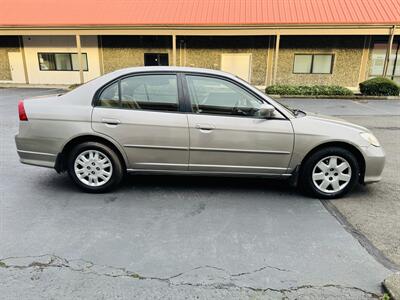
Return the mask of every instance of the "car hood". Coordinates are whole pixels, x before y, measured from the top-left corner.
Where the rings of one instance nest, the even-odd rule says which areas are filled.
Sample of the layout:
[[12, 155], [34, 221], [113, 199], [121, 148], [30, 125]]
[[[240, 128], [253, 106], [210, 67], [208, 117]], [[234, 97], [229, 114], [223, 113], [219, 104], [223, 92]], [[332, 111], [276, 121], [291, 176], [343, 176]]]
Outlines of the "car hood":
[[327, 122], [344, 126], [352, 128], [356, 130], [362, 131], [365, 132], [369, 132], [371, 131], [364, 127], [347, 121], [340, 118], [314, 113], [308, 112], [306, 112], [306, 118], [307, 118], [320, 121]]

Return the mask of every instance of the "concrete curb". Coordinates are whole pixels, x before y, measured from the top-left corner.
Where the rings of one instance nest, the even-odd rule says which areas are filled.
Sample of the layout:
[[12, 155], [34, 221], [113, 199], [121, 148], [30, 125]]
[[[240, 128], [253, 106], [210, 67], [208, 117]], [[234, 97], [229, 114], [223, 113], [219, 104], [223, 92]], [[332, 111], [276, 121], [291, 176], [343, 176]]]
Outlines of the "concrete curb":
[[400, 100], [400, 96], [367, 96], [357, 95], [349, 96], [345, 96], [337, 95], [339, 96], [319, 95], [311, 95], [307, 96], [303, 95], [275, 95], [267, 94], [269, 97], [279, 99], [293, 99], [293, 100], [297, 99], [301, 100], [308, 99], [331, 99], [352, 100]]
[[383, 285], [388, 292], [392, 300], [400, 300], [400, 272], [396, 272], [398, 273], [394, 273], [389, 276], [383, 281]]

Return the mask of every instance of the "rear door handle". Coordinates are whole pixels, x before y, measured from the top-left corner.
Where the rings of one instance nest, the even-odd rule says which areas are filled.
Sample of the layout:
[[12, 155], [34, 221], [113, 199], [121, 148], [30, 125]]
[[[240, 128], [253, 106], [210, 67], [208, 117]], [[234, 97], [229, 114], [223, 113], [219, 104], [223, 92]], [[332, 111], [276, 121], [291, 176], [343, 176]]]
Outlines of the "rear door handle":
[[116, 119], [106, 118], [102, 118], [102, 123], [105, 123], [109, 125], [116, 125], [120, 124], [120, 120]]
[[216, 128], [214, 127], [216, 126], [209, 124], [196, 124], [196, 129], [204, 130], [206, 131], [210, 131]]

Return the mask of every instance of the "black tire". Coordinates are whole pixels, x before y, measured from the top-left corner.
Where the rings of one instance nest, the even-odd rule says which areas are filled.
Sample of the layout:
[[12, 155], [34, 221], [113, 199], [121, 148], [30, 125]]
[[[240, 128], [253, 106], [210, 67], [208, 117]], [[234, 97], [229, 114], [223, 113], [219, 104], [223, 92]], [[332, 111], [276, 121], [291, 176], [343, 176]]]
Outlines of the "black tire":
[[[343, 148], [337, 147], [328, 147], [319, 150], [312, 154], [303, 162], [300, 170], [299, 179], [299, 186], [302, 191], [306, 194], [310, 196], [325, 199], [329, 199], [340, 198], [353, 189], [355, 185], [359, 182], [360, 172], [360, 168], [357, 160], [355, 156], [349, 151]], [[325, 192], [321, 190], [314, 184], [312, 175], [313, 175], [314, 168], [321, 160], [331, 156], [336, 156], [345, 160], [350, 165], [351, 173], [350, 179], [347, 184], [340, 190], [336, 192]], [[331, 186], [332, 190], [334, 188]]]
[[[117, 154], [109, 147], [101, 143], [95, 142], [87, 142], [76, 145], [71, 151], [68, 156], [67, 167], [68, 173], [73, 182], [81, 189], [86, 192], [93, 193], [101, 193], [109, 191], [114, 188], [120, 183], [124, 176], [124, 172], [122, 164]], [[98, 186], [91, 186], [83, 182], [79, 179], [75, 173], [74, 169], [75, 161], [78, 156], [84, 152], [89, 150], [93, 150], [98, 151], [103, 155], [108, 158], [111, 163], [112, 167], [111, 176], [107, 182], [102, 185]]]

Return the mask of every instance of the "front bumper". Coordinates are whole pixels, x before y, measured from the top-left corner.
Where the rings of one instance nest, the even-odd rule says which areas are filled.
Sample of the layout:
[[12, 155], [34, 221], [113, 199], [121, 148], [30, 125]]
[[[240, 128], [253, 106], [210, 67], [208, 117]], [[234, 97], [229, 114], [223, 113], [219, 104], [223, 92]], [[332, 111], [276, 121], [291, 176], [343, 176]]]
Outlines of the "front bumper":
[[364, 183], [371, 183], [380, 181], [382, 177], [381, 175], [384, 168], [385, 162], [385, 153], [383, 147], [376, 147], [371, 145], [367, 147], [363, 147], [364, 156], [365, 162], [365, 168]]

